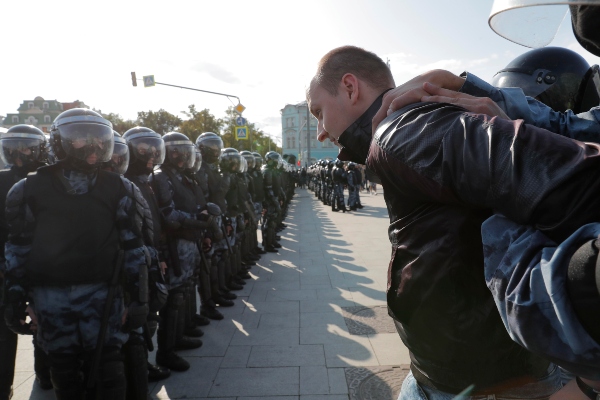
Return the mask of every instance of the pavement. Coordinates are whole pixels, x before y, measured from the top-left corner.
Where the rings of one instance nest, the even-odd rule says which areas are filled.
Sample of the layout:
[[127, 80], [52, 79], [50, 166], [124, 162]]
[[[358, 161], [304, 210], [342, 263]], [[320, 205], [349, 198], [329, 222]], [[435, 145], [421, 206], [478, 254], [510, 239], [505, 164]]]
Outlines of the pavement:
[[[287, 228], [280, 233], [282, 248], [278, 253], [267, 253], [250, 271], [252, 278], [238, 294], [234, 307], [220, 309], [226, 318], [204, 327], [203, 346], [199, 349], [179, 352], [191, 363], [191, 370], [181, 373], [173, 373], [169, 379], [150, 385], [151, 395], [155, 399], [278, 400], [327, 400], [396, 399], [401, 382], [408, 371], [409, 355], [385, 312], [387, 272], [391, 248], [387, 235], [389, 220], [380, 186], [376, 196], [361, 192], [362, 210], [348, 213], [332, 212], [330, 207], [325, 207], [307, 189], [297, 189], [285, 221]], [[32, 344], [30, 338], [20, 336], [13, 399], [55, 399], [52, 391], [42, 391], [34, 381]]]

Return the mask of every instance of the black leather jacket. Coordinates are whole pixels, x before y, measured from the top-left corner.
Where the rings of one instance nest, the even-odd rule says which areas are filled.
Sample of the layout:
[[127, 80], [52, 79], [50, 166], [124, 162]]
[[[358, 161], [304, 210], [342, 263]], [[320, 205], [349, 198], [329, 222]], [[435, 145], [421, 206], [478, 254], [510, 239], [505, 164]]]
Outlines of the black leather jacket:
[[390, 314], [396, 319], [401, 338], [410, 351], [413, 371], [418, 381], [445, 391], [457, 393], [474, 382], [478, 392], [483, 393], [509, 388], [546, 374], [548, 362], [522, 348], [511, 340], [504, 327], [484, 278], [481, 232], [481, 223], [492, 213], [492, 209], [502, 206], [509, 216], [518, 221], [526, 221], [533, 215], [535, 207], [554, 186], [555, 180], [549, 182], [539, 173], [540, 181], [530, 181], [525, 172], [544, 168], [534, 159], [523, 158], [511, 169], [508, 162], [515, 160], [511, 152], [518, 123], [509, 120], [498, 123], [498, 136], [489, 136], [495, 125], [488, 116], [474, 116], [457, 107], [446, 104], [419, 103], [405, 108], [387, 118], [380, 126], [371, 142], [368, 157], [364, 148], [372, 115], [378, 108], [379, 99], [339, 140], [354, 161], [367, 158], [367, 166], [380, 177], [390, 217], [389, 237], [392, 244], [392, 257], [388, 273], [388, 305]]

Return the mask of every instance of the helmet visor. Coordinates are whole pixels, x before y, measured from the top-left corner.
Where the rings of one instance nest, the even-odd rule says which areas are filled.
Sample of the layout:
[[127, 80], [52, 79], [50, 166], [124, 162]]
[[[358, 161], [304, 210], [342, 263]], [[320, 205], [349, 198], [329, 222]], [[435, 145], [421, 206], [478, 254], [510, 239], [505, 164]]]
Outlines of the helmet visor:
[[1, 138], [2, 151], [0, 154], [2, 161], [6, 164], [15, 165], [19, 167], [30, 164], [40, 159], [40, 156], [44, 142], [38, 136], [35, 138], [17, 137], [11, 138]]
[[193, 167], [195, 160], [195, 147], [191, 144], [178, 144], [171, 142], [166, 146], [167, 154], [167, 159], [169, 163], [177, 168], [182, 169], [190, 169]]
[[90, 166], [109, 161], [112, 155], [114, 146], [114, 134], [112, 128], [106, 125], [91, 123], [66, 124], [59, 127], [58, 130], [61, 140], [61, 145], [67, 156], [69, 156], [81, 161], [85, 161]]
[[199, 150], [195, 149], [195, 153], [194, 164], [192, 168], [190, 169], [194, 172], [198, 172], [200, 169], [202, 165], [202, 156]]
[[212, 164], [218, 162], [224, 145], [222, 139], [217, 137], [210, 138], [204, 139], [198, 142], [198, 146], [202, 153], [203, 159], [206, 163]]
[[588, 71], [582, 83], [582, 87], [579, 91], [578, 97], [576, 100], [576, 108], [575, 112], [584, 112], [589, 111], [592, 107], [596, 107], [600, 105], [600, 70], [598, 65], [593, 65]]
[[165, 146], [162, 138], [152, 137], [140, 137], [129, 140], [129, 145], [133, 158], [142, 161], [143, 163], [150, 164], [149, 167], [153, 167], [162, 164], [165, 158]]
[[115, 143], [113, 153], [110, 161], [106, 163], [106, 169], [119, 174], [124, 174], [127, 170], [129, 164], [130, 156], [128, 147], [124, 144], [120, 143]]

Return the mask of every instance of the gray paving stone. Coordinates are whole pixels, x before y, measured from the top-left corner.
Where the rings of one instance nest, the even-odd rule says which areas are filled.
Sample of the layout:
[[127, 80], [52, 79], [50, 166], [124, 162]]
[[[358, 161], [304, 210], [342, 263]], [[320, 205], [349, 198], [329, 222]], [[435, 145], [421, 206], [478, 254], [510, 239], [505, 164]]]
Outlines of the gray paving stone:
[[260, 315], [259, 328], [299, 328], [300, 326], [300, 313], [278, 313], [276, 314], [270, 313]]
[[306, 328], [313, 327], [327, 327], [331, 325], [342, 326], [345, 322], [344, 317], [340, 313], [332, 312], [325, 312], [323, 313], [302, 313], [300, 316], [300, 327]]
[[161, 399], [188, 398], [192, 395], [195, 397], [208, 397], [211, 386], [219, 369], [222, 358], [218, 357], [184, 357], [191, 365], [190, 370], [182, 373], [172, 373], [168, 379], [158, 382], [151, 393], [152, 396]]
[[349, 307], [356, 306], [356, 304], [353, 300], [341, 299], [315, 299], [311, 300], [305, 300], [300, 302], [300, 313], [310, 313], [314, 312], [318, 313], [327, 312], [341, 312], [341, 307]]
[[210, 397], [243, 396], [258, 396], [299, 395], [299, 367], [280, 367], [278, 368], [224, 368], [219, 371], [210, 390]]
[[302, 395], [300, 396], [300, 400], [348, 400], [348, 395], [332, 394], [328, 394], [330, 395]]
[[345, 375], [344, 368], [327, 368], [329, 382], [330, 394], [348, 394], [348, 386]]
[[345, 343], [325, 344], [324, 345], [326, 361], [328, 367], [364, 366], [377, 366], [379, 363], [370, 343], [367, 338], [367, 342], [349, 341]]
[[220, 366], [222, 368], [237, 368], [246, 367], [247, 365], [251, 350], [252, 350], [252, 346], [229, 346]]
[[271, 396], [251, 397], [247, 397], [243, 396], [245, 397], [237, 397], [237, 400], [299, 400], [299, 396]]
[[309, 300], [317, 298], [316, 290], [284, 290], [280, 291], [269, 291], [266, 296], [266, 301], [296, 301]]
[[201, 339], [204, 345], [198, 349], [184, 351], [180, 352], [182, 356], [194, 356], [201, 357], [205, 356], [210, 357], [220, 357], [224, 356], [235, 331], [238, 330], [233, 326], [220, 325], [225, 320], [221, 320], [218, 327], [211, 327], [211, 329], [205, 329], [209, 327], [202, 327], [206, 334]]
[[259, 314], [268, 314], [291, 313], [300, 313], [300, 301], [287, 301], [285, 302], [256, 302], [252, 303], [248, 302], [246, 304], [246, 308], [244, 314], [254, 313]]
[[283, 346], [252, 346], [252, 350], [248, 362], [248, 367], [273, 367], [280, 366], [284, 367], [293, 366], [310, 366], [325, 365], [325, 358], [322, 345], [305, 345]]
[[236, 331], [229, 345], [295, 345], [299, 344], [299, 332], [298, 328], [283, 328], [275, 329], [269, 327], [265, 328], [248, 329], [246, 333], [237, 332]]
[[325, 366], [300, 366], [300, 395], [313, 394], [330, 394], [330, 387], [327, 369]]

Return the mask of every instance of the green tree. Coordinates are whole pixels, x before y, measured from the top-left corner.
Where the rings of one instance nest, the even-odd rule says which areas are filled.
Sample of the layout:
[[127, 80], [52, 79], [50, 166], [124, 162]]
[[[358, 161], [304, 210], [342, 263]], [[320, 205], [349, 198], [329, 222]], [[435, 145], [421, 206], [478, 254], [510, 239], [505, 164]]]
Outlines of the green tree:
[[122, 135], [124, 133], [128, 130], [136, 126], [136, 121], [132, 120], [126, 120], [121, 117], [120, 114], [114, 113], [107, 114], [102, 114], [104, 118], [110, 121], [113, 125], [113, 129]]
[[194, 142], [199, 135], [205, 132], [212, 132], [220, 134], [223, 124], [223, 120], [219, 119], [212, 115], [208, 109], [204, 109], [200, 111], [196, 110], [195, 105], [188, 106], [188, 111], [183, 111], [181, 112], [189, 118], [182, 122], [179, 131], [187, 136]]
[[270, 150], [281, 152], [281, 148], [277, 147], [276, 143], [253, 123], [247, 120], [248, 133], [249, 137], [248, 140], [235, 140], [235, 133], [236, 119], [239, 115], [232, 107], [228, 107], [225, 118], [223, 120], [223, 132], [222, 137], [225, 147], [232, 147], [241, 151], [243, 150], [256, 151], [263, 155]]
[[149, 128], [162, 135], [178, 128], [183, 122], [180, 118], [162, 109], [158, 111], [138, 112], [138, 116], [137, 121], [139, 125]]

